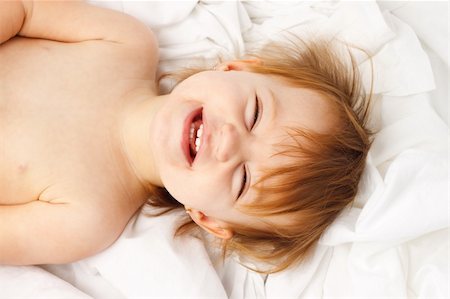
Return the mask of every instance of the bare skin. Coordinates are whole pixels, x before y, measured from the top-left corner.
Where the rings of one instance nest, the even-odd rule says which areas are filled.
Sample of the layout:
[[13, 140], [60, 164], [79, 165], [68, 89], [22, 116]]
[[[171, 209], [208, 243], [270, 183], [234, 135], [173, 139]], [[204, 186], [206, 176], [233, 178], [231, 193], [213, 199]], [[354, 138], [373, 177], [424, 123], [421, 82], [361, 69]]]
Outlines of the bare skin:
[[[154, 79], [158, 57], [156, 42], [150, 30], [130, 17], [110, 11], [91, 7], [83, 3], [35, 4], [31, 15], [29, 7], [18, 2], [2, 2], [0, 8], [0, 20], [14, 20], [11, 32], [0, 32], [0, 241], [0, 263], [14, 264], [61, 263], [73, 261], [95, 253], [109, 246], [119, 235], [131, 217], [147, 199], [149, 190], [139, 180], [125, 153], [121, 133], [125, 113], [143, 97], [156, 96]], [[68, 22], [70, 18], [80, 18], [80, 23]]]
[[[229, 223], [242, 223], [254, 227], [267, 225], [257, 217], [240, 212], [239, 205], [257, 198], [250, 186], [261, 174], [262, 170], [277, 165], [290, 163], [289, 159], [273, 157], [279, 143], [287, 137], [284, 128], [293, 126], [328, 130], [332, 113], [325, 100], [317, 93], [287, 83], [272, 76], [253, 73], [247, 67], [258, 60], [224, 61], [216, 70], [202, 72], [183, 81], [170, 94], [159, 96], [156, 91], [155, 76], [158, 59], [157, 44], [151, 30], [130, 16], [73, 1], [64, 2], [42, 1], [34, 2], [0, 1], [0, 264], [21, 264], [67, 263], [92, 255], [106, 248], [117, 239], [131, 217], [145, 202], [151, 193], [150, 186], [164, 187], [181, 204], [187, 207], [191, 217], [198, 225], [219, 238], [230, 239], [234, 232]], [[204, 135], [197, 134], [195, 144], [199, 148], [194, 160], [186, 149], [192, 145], [189, 130], [193, 118], [201, 111]], [[286, 221], [275, 218], [271, 221]]]

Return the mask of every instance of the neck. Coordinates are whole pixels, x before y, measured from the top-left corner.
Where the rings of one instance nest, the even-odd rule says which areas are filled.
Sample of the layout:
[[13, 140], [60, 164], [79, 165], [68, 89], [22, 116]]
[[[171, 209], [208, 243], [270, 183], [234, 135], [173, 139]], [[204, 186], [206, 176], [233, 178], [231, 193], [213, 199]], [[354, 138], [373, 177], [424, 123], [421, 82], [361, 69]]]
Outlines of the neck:
[[140, 182], [146, 190], [149, 190], [150, 185], [162, 187], [161, 179], [154, 159], [153, 150], [151, 146], [151, 129], [153, 122], [155, 116], [164, 102], [164, 97], [159, 97], [147, 90], [133, 92], [127, 97], [125, 106], [121, 114], [120, 133], [122, 151], [128, 162], [132, 172]]

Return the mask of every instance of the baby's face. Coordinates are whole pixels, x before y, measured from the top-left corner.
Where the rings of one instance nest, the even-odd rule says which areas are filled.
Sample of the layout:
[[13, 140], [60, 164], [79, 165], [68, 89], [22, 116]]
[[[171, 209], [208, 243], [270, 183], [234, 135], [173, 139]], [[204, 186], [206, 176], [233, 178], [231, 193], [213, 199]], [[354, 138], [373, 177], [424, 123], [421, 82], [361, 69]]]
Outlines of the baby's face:
[[229, 222], [257, 225], [256, 220], [238, 210], [239, 204], [252, 202], [257, 196], [256, 190], [249, 188], [262, 176], [262, 170], [288, 164], [290, 157], [275, 156], [278, 144], [290, 141], [285, 129], [289, 127], [301, 127], [320, 132], [327, 130], [331, 112], [325, 100], [318, 94], [310, 90], [292, 87], [282, 80], [271, 76], [242, 71], [206, 71], [195, 75], [180, 83], [168, 97], [168, 101], [156, 117], [153, 129], [156, 136], [154, 152], [161, 179], [165, 187], [173, 197], [186, 206], [201, 211], [206, 215]]

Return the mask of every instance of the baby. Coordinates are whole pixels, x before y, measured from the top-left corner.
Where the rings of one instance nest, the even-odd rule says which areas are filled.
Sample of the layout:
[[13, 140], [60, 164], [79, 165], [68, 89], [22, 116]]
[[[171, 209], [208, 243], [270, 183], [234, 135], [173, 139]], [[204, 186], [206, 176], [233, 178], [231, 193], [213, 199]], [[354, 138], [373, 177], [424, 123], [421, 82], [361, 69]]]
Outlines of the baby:
[[[0, 264], [28, 264], [65, 263], [81, 259], [105, 249], [117, 239], [131, 217], [146, 203], [169, 210], [184, 206], [194, 224], [223, 240], [224, 252], [233, 251], [273, 266], [267, 272], [277, 272], [305, 259], [323, 232], [354, 198], [370, 144], [370, 132], [364, 127], [367, 115], [367, 102], [361, 94], [355, 64], [351, 70], [332, 52], [330, 43], [322, 41], [267, 47], [250, 59], [222, 62], [212, 70], [188, 70], [178, 75], [181, 82], [167, 95], [158, 94], [158, 44], [150, 29], [130, 16], [79, 2], [6, 2], [0, 3]], [[178, 234], [189, 231], [193, 226], [190, 220], [179, 228]]]

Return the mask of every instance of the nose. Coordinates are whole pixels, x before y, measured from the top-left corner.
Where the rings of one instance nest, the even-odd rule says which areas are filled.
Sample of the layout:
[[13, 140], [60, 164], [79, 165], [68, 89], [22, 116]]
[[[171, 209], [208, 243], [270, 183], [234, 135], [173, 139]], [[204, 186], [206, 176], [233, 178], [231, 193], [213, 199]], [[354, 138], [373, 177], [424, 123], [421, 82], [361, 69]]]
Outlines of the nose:
[[235, 126], [229, 123], [225, 123], [227, 124], [222, 125], [218, 133], [216, 153], [216, 159], [221, 162], [229, 161], [232, 157], [236, 157], [238, 153], [241, 143], [238, 132]]

